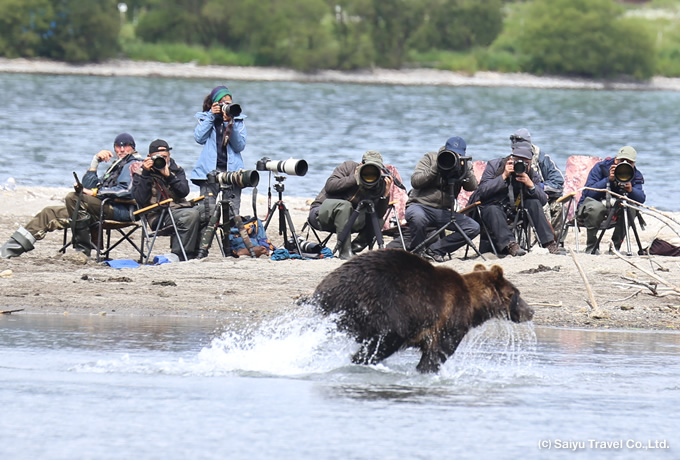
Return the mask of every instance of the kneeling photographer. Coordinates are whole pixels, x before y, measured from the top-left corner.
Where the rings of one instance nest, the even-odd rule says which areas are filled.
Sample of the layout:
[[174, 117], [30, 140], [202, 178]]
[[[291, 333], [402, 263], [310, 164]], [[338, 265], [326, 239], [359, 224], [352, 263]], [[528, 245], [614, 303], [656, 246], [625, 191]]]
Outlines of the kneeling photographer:
[[[454, 212], [452, 206], [461, 189], [472, 192], [478, 185], [469, 158], [465, 157], [466, 143], [461, 137], [451, 137], [438, 152], [428, 152], [419, 161], [411, 178], [412, 187], [406, 206], [406, 216], [411, 240], [409, 250], [414, 251], [426, 238], [427, 229], [431, 227], [441, 227], [452, 221], [447, 229], [453, 232], [418, 251], [419, 255], [431, 261], [443, 262], [445, 255], [453, 252], [466, 244], [466, 238], [453, 226], [453, 219], [471, 241], [480, 233], [480, 226], [475, 220], [467, 216]], [[453, 197], [451, 190], [453, 184]]]
[[549, 200], [543, 188], [538, 174], [530, 168], [533, 154], [531, 147], [527, 142], [513, 145], [511, 155], [488, 161], [477, 190], [470, 196], [470, 202], [481, 201], [481, 217], [492, 238], [495, 247], [512, 256], [522, 256], [527, 252], [520, 247], [513, 234], [509, 222], [520, 210], [521, 202], [533, 222], [540, 244], [552, 254], [564, 254], [555, 239], [553, 230], [543, 211], [543, 207]]
[[[362, 158], [362, 162], [346, 161], [336, 167], [319, 194], [311, 205], [309, 216], [309, 220], [312, 226], [325, 231], [334, 232], [339, 236], [349, 221], [354, 209], [362, 203], [371, 202], [374, 208], [375, 215], [381, 220], [387, 211], [389, 192], [393, 181], [391, 176], [386, 173], [381, 154], [376, 151], [367, 151]], [[368, 209], [362, 205], [359, 209], [359, 215], [352, 225], [351, 232], [360, 234], [353, 240], [349, 236], [340, 249], [340, 258], [344, 260], [348, 259], [365, 248], [372, 240], [375, 235], [372, 227], [366, 220]]]
[[[170, 156], [171, 148], [165, 140], [157, 139], [150, 143], [148, 157], [144, 159], [141, 169], [136, 172], [133, 181], [133, 195], [140, 209], [170, 198], [174, 200], [169, 206], [180, 236], [181, 241], [177, 241], [176, 235], [172, 234], [171, 243], [171, 252], [183, 260], [181, 244], [184, 248], [188, 259], [195, 258], [199, 241], [200, 219], [199, 210], [184, 198], [189, 194], [190, 188], [184, 171]], [[161, 214], [161, 208], [151, 212], [148, 218], [150, 226], [155, 229]], [[161, 226], [163, 227], [172, 225], [170, 216], [166, 215], [165, 219]]]

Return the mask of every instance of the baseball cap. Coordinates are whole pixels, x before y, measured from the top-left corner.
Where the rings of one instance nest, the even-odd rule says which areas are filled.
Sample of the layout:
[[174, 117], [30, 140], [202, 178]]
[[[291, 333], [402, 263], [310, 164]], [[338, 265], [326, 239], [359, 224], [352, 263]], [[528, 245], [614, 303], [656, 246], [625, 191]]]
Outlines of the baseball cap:
[[461, 137], [455, 136], [448, 139], [445, 145], [445, 149], [452, 151], [462, 156], [464, 156], [466, 152], [466, 143]]
[[620, 148], [617, 154], [616, 158], [619, 159], [624, 160], [628, 160], [634, 162], [636, 161], [637, 153], [635, 149], [633, 147], [629, 146], [625, 146], [621, 148]]
[[515, 145], [512, 150], [512, 154], [513, 156], [530, 160], [532, 159], [533, 153], [531, 146], [527, 143], [520, 143], [522, 144]]
[[152, 141], [150, 145], [149, 146], [149, 154], [154, 153], [160, 151], [168, 151], [172, 150], [172, 149], [165, 140], [159, 139], [155, 139], [157, 140]]

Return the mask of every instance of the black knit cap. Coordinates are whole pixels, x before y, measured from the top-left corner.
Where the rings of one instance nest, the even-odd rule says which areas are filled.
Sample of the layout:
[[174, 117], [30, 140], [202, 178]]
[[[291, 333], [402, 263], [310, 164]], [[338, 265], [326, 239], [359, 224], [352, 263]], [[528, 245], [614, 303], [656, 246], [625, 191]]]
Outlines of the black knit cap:
[[126, 133], [122, 133], [117, 136], [116, 137], [114, 141], [114, 147], [117, 146], [131, 145], [134, 149], [136, 146], [135, 142], [133, 138], [130, 134]]

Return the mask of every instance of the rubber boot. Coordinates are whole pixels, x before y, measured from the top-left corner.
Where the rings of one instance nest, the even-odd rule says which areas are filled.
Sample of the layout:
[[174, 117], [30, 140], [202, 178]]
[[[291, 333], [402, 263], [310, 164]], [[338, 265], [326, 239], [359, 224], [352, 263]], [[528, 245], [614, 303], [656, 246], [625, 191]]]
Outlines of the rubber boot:
[[352, 250], [352, 246], [350, 238], [348, 237], [341, 248], [339, 256], [341, 260], [349, 260], [355, 255]]
[[355, 254], [360, 252], [368, 246], [369, 240], [368, 236], [364, 232], [360, 232], [353, 240], [351, 246], [351, 251]]
[[84, 213], [79, 213], [75, 228], [73, 235], [73, 245], [74, 249], [84, 254], [89, 258], [91, 253], [92, 245], [90, 229], [91, 219], [89, 215]]
[[34, 249], [35, 238], [29, 231], [22, 227], [20, 227], [0, 249], [0, 258], [5, 259], [19, 256], [23, 253]]
[[[595, 247], [597, 243], [598, 233], [599, 230], [596, 228], [587, 228], [587, 237], [585, 254], [592, 254]], [[599, 250], [594, 253], [597, 254], [599, 253]]]

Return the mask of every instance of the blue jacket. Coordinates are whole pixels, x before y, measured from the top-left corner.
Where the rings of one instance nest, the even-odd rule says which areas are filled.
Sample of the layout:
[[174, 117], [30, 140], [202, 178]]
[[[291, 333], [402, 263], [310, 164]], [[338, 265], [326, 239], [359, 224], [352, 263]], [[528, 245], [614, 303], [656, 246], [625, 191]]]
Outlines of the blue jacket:
[[[544, 190], [549, 197], [556, 198], [562, 195], [564, 184], [564, 176], [562, 173], [549, 156], [537, 146], [532, 144], [532, 149], [534, 153], [534, 161], [532, 161], [532, 166], [540, 175], [543, 185]], [[538, 166], [538, 168], [534, 168], [534, 166]]]
[[[82, 180], [82, 183], [85, 188], [99, 188], [96, 197], [101, 199], [110, 198], [126, 200], [133, 200], [134, 198], [132, 191], [133, 179], [133, 174], [141, 167], [142, 159], [137, 152], [135, 152], [117, 160], [108, 168], [103, 176], [99, 178], [96, 171], [92, 171], [88, 170]], [[120, 203], [112, 203], [114, 212], [114, 219], [120, 221], [132, 221], [131, 209], [129, 205]]]
[[[194, 138], [197, 143], [204, 146], [198, 160], [191, 173], [190, 180], [205, 180], [208, 173], [217, 169], [217, 146], [216, 131], [214, 127], [215, 115], [210, 111], [198, 112], [195, 115], [198, 122], [194, 130]], [[241, 153], [245, 148], [247, 135], [246, 128], [244, 123], [245, 115], [242, 114], [234, 118], [232, 130], [227, 146], [227, 171], [236, 171], [240, 169], [244, 169], [244, 164]]]
[[[600, 189], [607, 189], [608, 183], [611, 191], [616, 193], [623, 194], [624, 190], [615, 183], [609, 181], [609, 171], [612, 164], [614, 164], [614, 158], [609, 158], [599, 162], [593, 166], [588, 176], [585, 186]], [[636, 166], [634, 176], [632, 182], [632, 190], [627, 196], [631, 199], [640, 203], [645, 203], [646, 196], [642, 186], [644, 179], [642, 174]], [[590, 190], [583, 190], [578, 206], [582, 204], [586, 197], [590, 197], [599, 201], [605, 199], [607, 195], [605, 192], [598, 192]]]

